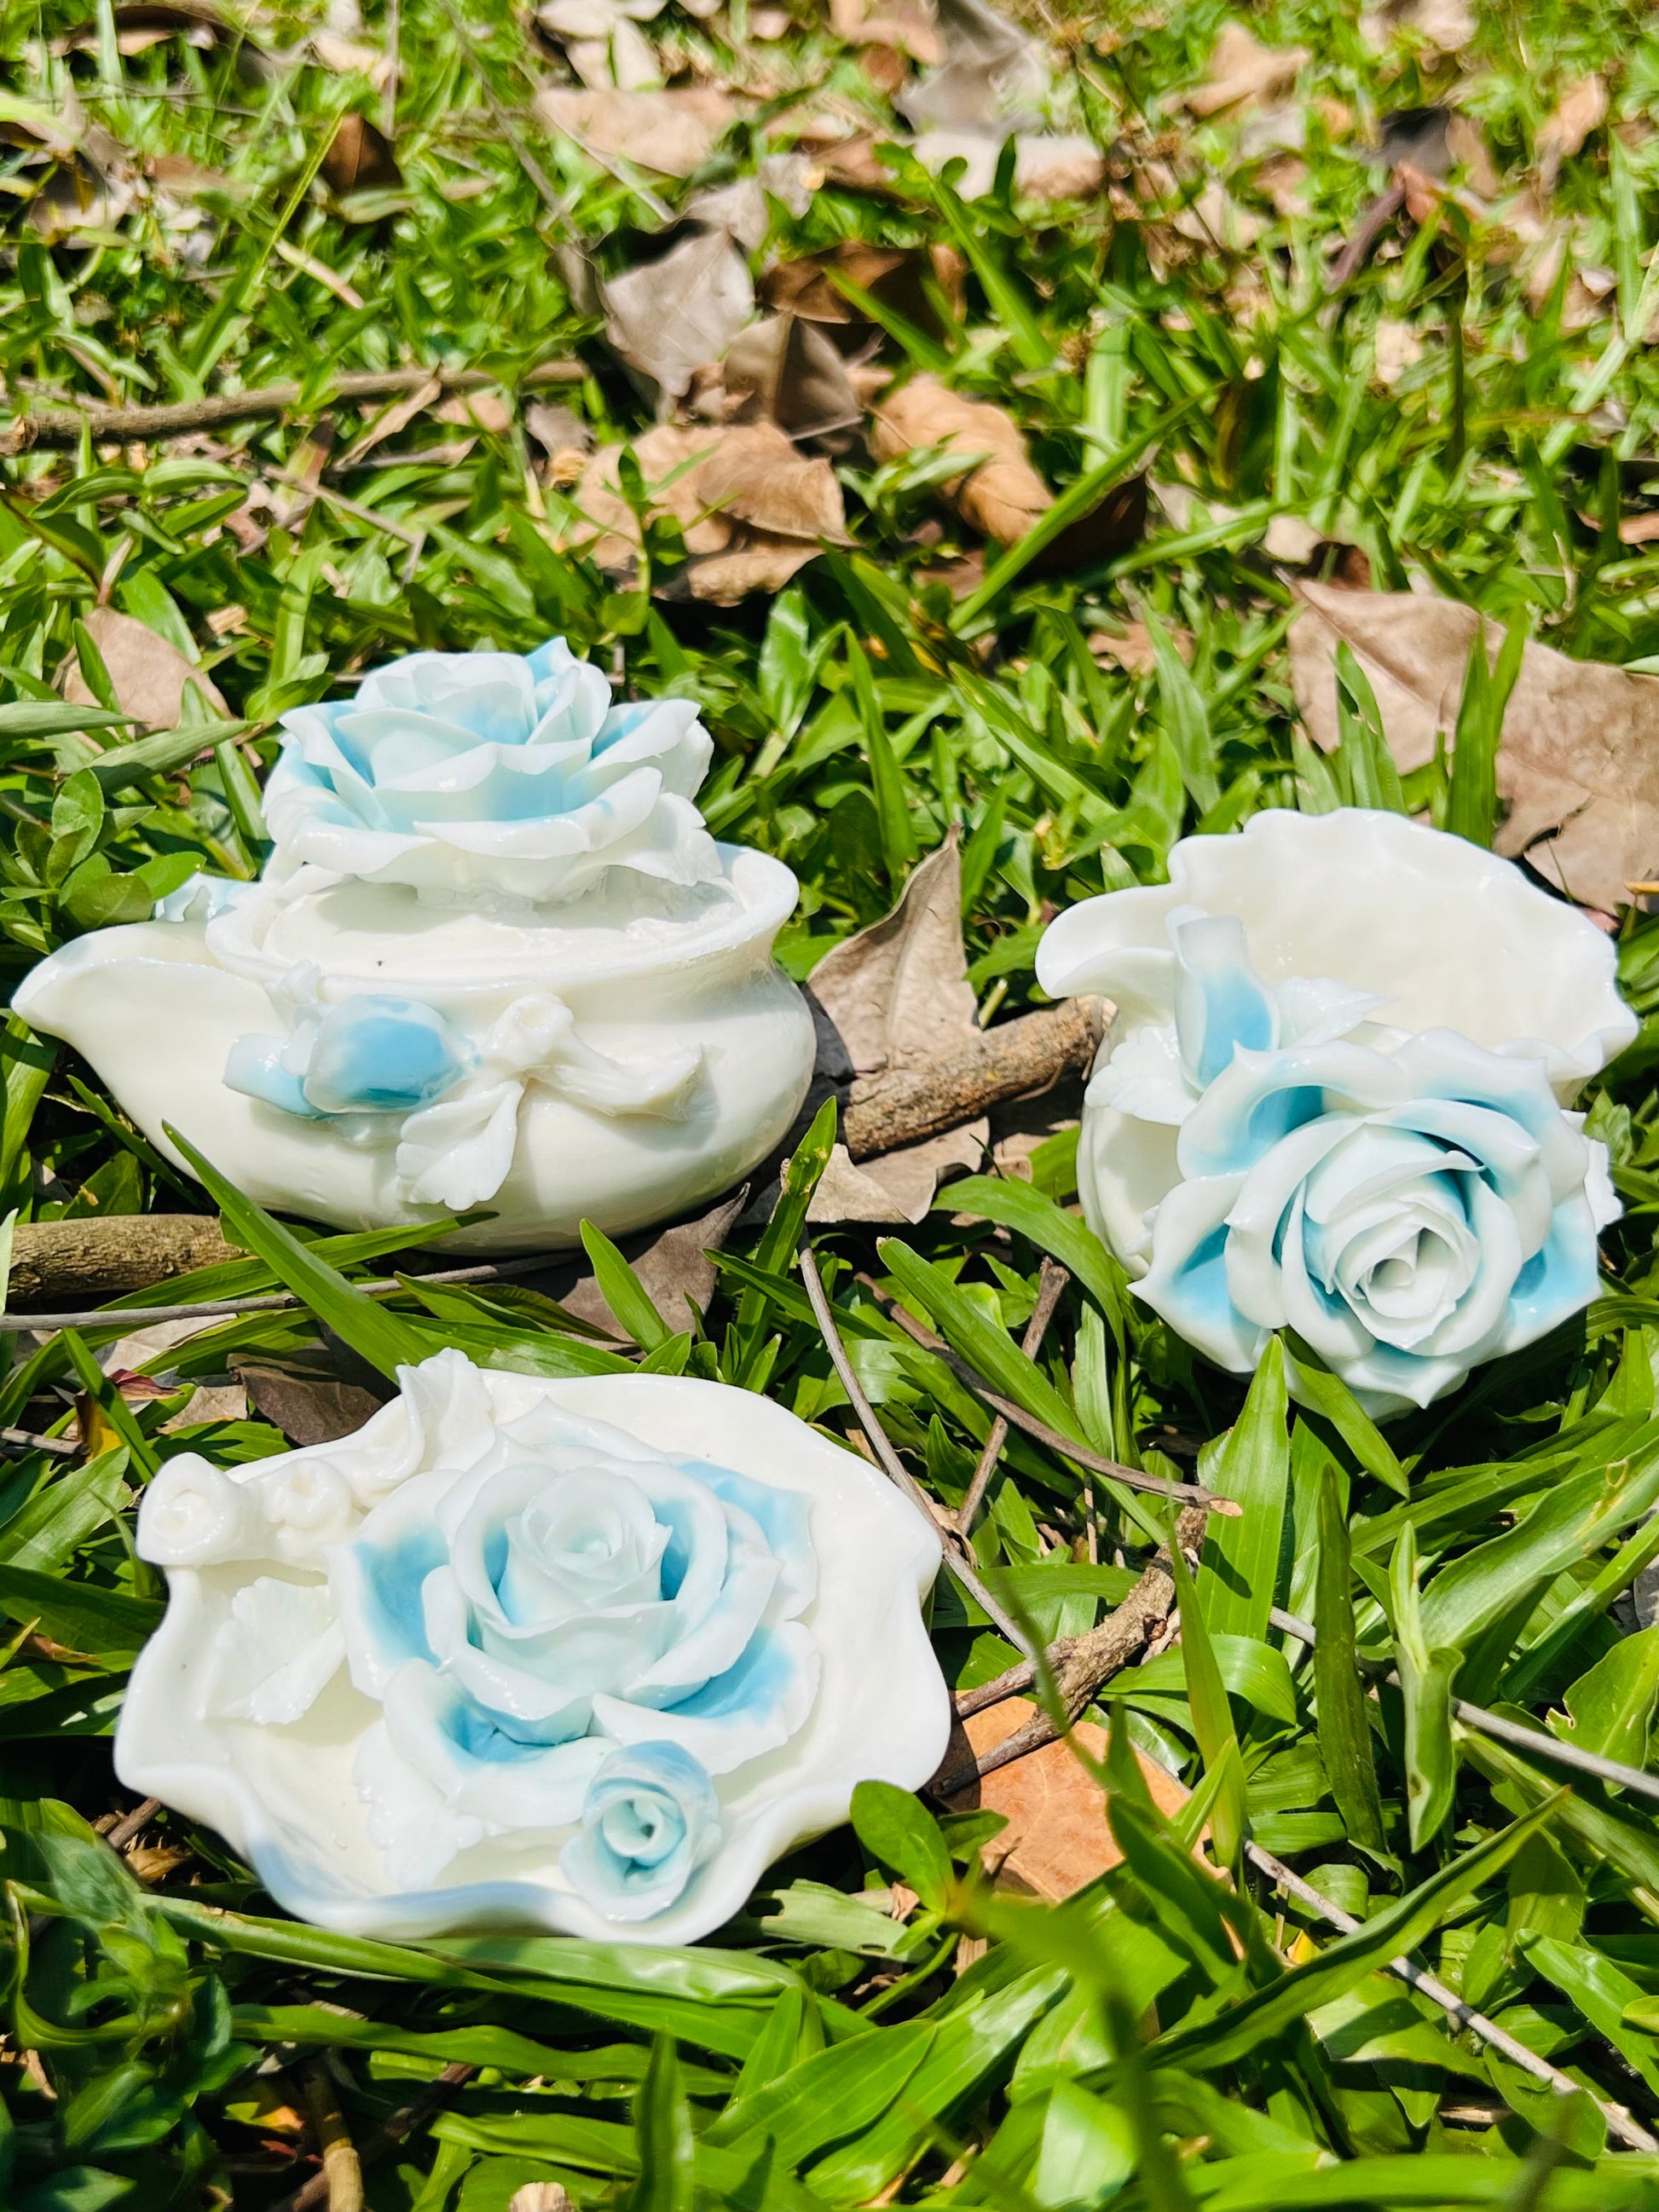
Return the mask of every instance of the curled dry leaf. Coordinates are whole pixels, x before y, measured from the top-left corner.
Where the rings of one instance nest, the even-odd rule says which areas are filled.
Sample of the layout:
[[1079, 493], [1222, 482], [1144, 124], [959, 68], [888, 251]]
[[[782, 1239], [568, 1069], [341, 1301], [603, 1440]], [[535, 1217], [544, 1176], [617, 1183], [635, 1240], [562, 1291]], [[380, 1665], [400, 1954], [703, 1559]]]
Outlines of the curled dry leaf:
[[[1568, 657], [1529, 642], [1506, 711], [1497, 768], [1498, 792], [1508, 810], [1495, 842], [1498, 852], [1527, 863], [1581, 903], [1609, 912], [1629, 902], [1631, 884], [1651, 880], [1659, 871], [1659, 679]], [[1426, 595], [1357, 592], [1308, 583], [1298, 587], [1303, 605], [1290, 633], [1291, 675], [1299, 711], [1315, 740], [1329, 751], [1337, 741], [1334, 660], [1339, 642], [1347, 642], [1372, 683], [1391, 750], [1403, 772], [1432, 760], [1437, 734], [1455, 728], [1464, 672], [1480, 617], [1468, 605]], [[1485, 624], [1489, 655], [1496, 652], [1502, 633], [1490, 622]]]
[[607, 340], [627, 365], [653, 386], [663, 413], [686, 392], [698, 368], [719, 360], [754, 313], [754, 294], [746, 258], [722, 228], [694, 232], [655, 261], [641, 264], [602, 283]]
[[1288, 92], [1310, 57], [1306, 49], [1299, 47], [1274, 51], [1263, 47], [1243, 25], [1231, 21], [1222, 27], [1212, 51], [1204, 82], [1182, 95], [1182, 102], [1191, 113], [1201, 117], [1237, 110]]
[[654, 91], [548, 88], [536, 94], [532, 112], [550, 135], [567, 137], [600, 158], [624, 158], [640, 168], [668, 176], [688, 176], [708, 158], [717, 139], [736, 118], [736, 106], [725, 94], [710, 86]]
[[[976, 1002], [967, 974], [961, 927], [962, 885], [959, 848], [954, 834], [913, 871], [891, 914], [836, 946], [817, 965], [805, 988], [818, 1036], [817, 1078], [831, 1088], [886, 1069], [927, 1066], [977, 1036]], [[951, 1168], [976, 1166], [989, 1138], [988, 1121], [982, 1120], [854, 1165], [845, 1146], [838, 1144], [811, 1201], [811, 1219], [915, 1222], [927, 1212], [940, 1180]]]
[[[204, 702], [216, 713], [228, 716], [229, 709], [213, 680], [166, 640], [137, 619], [108, 607], [94, 607], [82, 618], [102, 659], [122, 711], [153, 727], [172, 729], [179, 724], [185, 685], [194, 684]], [[72, 704], [96, 704], [72, 654], [62, 684], [63, 696]]]
[[[717, 429], [660, 425], [633, 440], [632, 448], [654, 512], [670, 514], [680, 523], [689, 553], [718, 553], [730, 542], [731, 525], [722, 517], [709, 514], [696, 484], [694, 464], [714, 453], [722, 434]], [[615, 570], [628, 568], [641, 544], [638, 521], [620, 492], [620, 460], [625, 447], [619, 444], [603, 447], [588, 460], [573, 500], [581, 522], [568, 538], [573, 549], [584, 551], [602, 568]]]
[[1468, 0], [1383, 0], [1381, 6], [1366, 11], [1359, 19], [1362, 36], [1374, 51], [1383, 52], [1401, 33], [1408, 33], [1443, 55], [1459, 54], [1474, 38], [1478, 21]]
[[309, 43], [313, 56], [324, 67], [337, 76], [357, 72], [366, 76], [375, 90], [382, 90], [392, 81], [396, 67], [394, 60], [381, 50], [357, 42], [325, 27], [313, 33]]
[[973, 465], [945, 488], [964, 520], [983, 534], [1006, 546], [1016, 543], [1053, 502], [1053, 495], [1030, 464], [1023, 433], [1003, 408], [951, 392], [934, 377], [921, 374], [886, 395], [875, 410], [872, 441], [878, 459], [891, 461], [943, 444], [959, 449]]

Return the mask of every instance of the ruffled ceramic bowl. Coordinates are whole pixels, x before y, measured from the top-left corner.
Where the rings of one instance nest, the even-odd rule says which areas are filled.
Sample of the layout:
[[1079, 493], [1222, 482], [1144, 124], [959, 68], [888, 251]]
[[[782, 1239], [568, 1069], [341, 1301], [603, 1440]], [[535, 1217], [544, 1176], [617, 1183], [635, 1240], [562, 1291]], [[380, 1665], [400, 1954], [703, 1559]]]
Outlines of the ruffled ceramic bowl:
[[1085, 1212], [1155, 1310], [1221, 1365], [1248, 1373], [1274, 1329], [1293, 1328], [1376, 1413], [1429, 1402], [1480, 1361], [1535, 1340], [1595, 1294], [1597, 1231], [1618, 1214], [1604, 1151], [1570, 1109], [1582, 1086], [1634, 1037], [1637, 1021], [1617, 992], [1614, 948], [1601, 929], [1491, 853], [1389, 811], [1348, 809], [1318, 817], [1267, 811], [1234, 836], [1188, 837], [1171, 850], [1169, 883], [1088, 900], [1058, 918], [1042, 939], [1036, 972], [1051, 994], [1103, 994], [1116, 1009], [1086, 1093], [1078, 1165]]
[[368, 678], [354, 702], [296, 710], [265, 796], [276, 851], [257, 885], [195, 880], [152, 921], [86, 935], [44, 961], [12, 1001], [26, 1021], [75, 1045], [165, 1155], [170, 1123], [261, 1204], [346, 1227], [395, 1226], [476, 1207], [495, 1218], [456, 1234], [457, 1245], [500, 1251], [569, 1244], [584, 1217], [616, 1235], [671, 1217], [730, 1187], [784, 1137], [806, 1092], [815, 1048], [807, 1006], [773, 960], [771, 945], [798, 896], [792, 872], [768, 855], [714, 843], [690, 798], [707, 766], [710, 744], [688, 701], [611, 706], [606, 682], [556, 642], [536, 654], [416, 655]]
[[137, 1546], [168, 1574], [169, 1609], [135, 1667], [114, 1752], [125, 1783], [218, 1828], [286, 1909], [337, 1930], [395, 1938], [527, 1926], [592, 1938], [670, 1943], [696, 1942], [738, 1911], [770, 1860], [846, 1818], [854, 1786], [867, 1778], [918, 1789], [945, 1755], [951, 1713], [921, 1610], [940, 1560], [937, 1531], [871, 1467], [755, 1393], [702, 1381], [641, 1375], [553, 1382], [479, 1370], [453, 1350], [400, 1375], [401, 1395], [353, 1437], [222, 1472], [191, 1454], [170, 1459], [145, 1494]]

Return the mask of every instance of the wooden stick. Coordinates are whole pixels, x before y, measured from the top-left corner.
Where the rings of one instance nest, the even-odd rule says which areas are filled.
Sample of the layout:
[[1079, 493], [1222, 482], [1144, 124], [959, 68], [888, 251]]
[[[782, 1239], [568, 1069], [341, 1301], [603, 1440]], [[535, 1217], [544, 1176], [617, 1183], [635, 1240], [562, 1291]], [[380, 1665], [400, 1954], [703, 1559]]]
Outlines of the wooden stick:
[[[0, 449], [14, 454], [32, 449], [74, 449], [85, 430], [94, 441], [147, 442], [299, 410], [303, 387], [298, 381], [283, 381], [236, 393], [211, 395], [198, 400], [155, 406], [45, 408], [15, 416], [0, 436]], [[445, 392], [469, 392], [498, 386], [503, 379], [483, 371], [412, 367], [374, 372], [343, 372], [334, 377], [304, 411], [315, 414], [338, 404], [390, 397], [417, 389], [435, 375]], [[587, 371], [580, 361], [554, 361], [533, 368], [520, 380], [524, 387], [580, 382]]]
[[331, 2212], [362, 2212], [364, 2201], [361, 2161], [340, 2109], [337, 2094], [325, 2059], [319, 2057], [306, 2071], [307, 2103], [322, 2160], [323, 2198]]
[[922, 1140], [977, 1118], [998, 1103], [1044, 1090], [1068, 1074], [1085, 1071], [1097, 1050], [1103, 1030], [1103, 1001], [1085, 996], [999, 1024], [922, 1068], [889, 1068], [854, 1081], [843, 1109], [842, 1138], [854, 1162]]
[[[1000, 1414], [994, 1419], [956, 1520], [956, 1528], [965, 1536], [970, 1534], [974, 1521], [1009, 1432], [1009, 1423]], [[1029, 1360], [1036, 1358], [1059, 1299], [1070, 1275], [1045, 1255], [1042, 1263], [1038, 1297], [1022, 1344], [1022, 1352]]]
[[219, 1265], [246, 1256], [225, 1239], [216, 1216], [155, 1214], [87, 1218], [19, 1224], [13, 1230], [10, 1270], [6, 1285], [7, 1304], [42, 1304], [53, 1300], [74, 1307], [90, 1306], [151, 1285], [171, 1277]]

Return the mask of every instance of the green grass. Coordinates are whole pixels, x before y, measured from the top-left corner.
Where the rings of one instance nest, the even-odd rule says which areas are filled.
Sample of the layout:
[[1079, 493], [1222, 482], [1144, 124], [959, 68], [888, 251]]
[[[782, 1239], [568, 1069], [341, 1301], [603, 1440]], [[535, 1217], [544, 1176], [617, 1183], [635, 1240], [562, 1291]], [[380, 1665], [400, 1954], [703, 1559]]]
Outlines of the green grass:
[[[1206, 4], [1066, 13], [1056, 26], [1059, 119], [1109, 149], [1109, 202], [967, 204], [902, 167], [897, 198], [825, 186], [805, 214], [774, 204], [769, 252], [786, 258], [857, 239], [956, 247], [966, 266], [967, 316], [919, 343], [963, 391], [1009, 408], [1062, 498], [1151, 464], [1145, 539], [1107, 562], [1045, 575], [1030, 543], [957, 598], [934, 578], [963, 531], [925, 461], [842, 463], [851, 544], [732, 611], [624, 591], [556, 549], [567, 495], [538, 469], [523, 403], [575, 408], [600, 444], [648, 416], [574, 296], [576, 248], [613, 273], [641, 257], [651, 206], [526, 112], [547, 64], [501, 1], [404, 7], [397, 140], [403, 183], [343, 205], [318, 179], [337, 115], [380, 112], [367, 79], [308, 65], [243, 70], [177, 40], [124, 58], [107, 8], [88, 17], [89, 51], [42, 61], [72, 7], [13, 8], [0, 31], [7, 101], [61, 114], [72, 78], [84, 112], [143, 163], [182, 155], [213, 176], [190, 224], [141, 194], [111, 225], [47, 245], [27, 196], [44, 173], [0, 144], [0, 358], [13, 407], [155, 401], [296, 378], [305, 400], [172, 452], [23, 452], [0, 465], [0, 968], [15, 982], [41, 951], [149, 902], [195, 867], [258, 869], [258, 783], [284, 710], [414, 647], [528, 648], [558, 630], [641, 690], [696, 699], [718, 745], [703, 799], [720, 836], [787, 860], [803, 898], [781, 946], [804, 975], [833, 942], [886, 911], [914, 859], [960, 825], [971, 975], [988, 1016], [1035, 996], [1033, 948], [1046, 917], [1078, 897], [1162, 875], [1170, 844], [1340, 790], [1293, 720], [1285, 646], [1288, 573], [1262, 549], [1276, 515], [1362, 548], [1382, 588], [1409, 582], [1589, 660], [1659, 657], [1659, 550], [1620, 541], [1620, 517], [1641, 510], [1659, 415], [1659, 38], [1644, 10], [1595, 0], [1481, 9], [1458, 104], [1480, 125], [1500, 187], [1486, 212], [1466, 195], [1382, 247], [1336, 299], [1327, 256], [1385, 183], [1363, 134], [1379, 116], [1433, 101], [1456, 68], [1406, 37], [1379, 56], [1353, 9], [1284, 0], [1249, 16], [1264, 43], [1305, 46], [1299, 205], [1277, 212], [1249, 118], [1199, 124], [1174, 104], [1200, 75], [1224, 10]], [[446, 2063], [482, 2069], [368, 2173], [376, 2212], [498, 2212], [520, 2182], [562, 2180], [579, 2205], [853, 2205], [897, 2187], [901, 2201], [1150, 2211], [1290, 2207], [1659, 2207], [1659, 2164], [1610, 2145], [1595, 2099], [1659, 2118], [1659, 1831], [1640, 1802], [1586, 1784], [1564, 1802], [1543, 1769], [1474, 1737], [1430, 1778], [1450, 1812], [1413, 1850], [1399, 1694], [1346, 1698], [1338, 1673], [1238, 1604], [1218, 1552], [1188, 1597], [1184, 1665], [1167, 1656], [1113, 1681], [1105, 1780], [1125, 1863], [1060, 1909], [989, 1893], [967, 1879], [984, 1826], [874, 1799], [777, 1870], [716, 1948], [688, 1954], [671, 1981], [641, 1955], [542, 1942], [404, 1952], [276, 1923], [247, 1870], [212, 1836], [171, 1816], [149, 1836], [191, 1855], [143, 1886], [92, 1838], [88, 1823], [123, 1805], [107, 1762], [124, 1665], [159, 1592], [130, 1553], [132, 1501], [149, 1461], [184, 1448], [231, 1460], [279, 1448], [258, 1422], [162, 1434], [173, 1401], [119, 1416], [135, 1433], [86, 1464], [38, 1453], [0, 1465], [0, 1865], [12, 1903], [0, 2070], [0, 2202], [46, 2212], [233, 2202], [261, 2212], [295, 2178], [263, 2114], [302, 2105], [321, 2051], [360, 2145]], [[1634, 1647], [1610, 1607], [1654, 1548], [1610, 1506], [1659, 1468], [1659, 936], [1625, 918], [1620, 951], [1644, 1036], [1589, 1101], [1628, 1208], [1583, 1322], [1480, 1375], [1384, 1441], [1348, 1407], [1291, 1416], [1193, 1360], [1103, 1260], [1074, 1272], [1027, 1401], [1057, 1399], [1097, 1449], [1166, 1470], [1170, 1434], [1199, 1439], [1200, 1471], [1283, 1519], [1276, 1601], [1387, 1673], [1392, 1567], [1413, 1547], [1432, 1610], [1437, 1581], [1475, 1581], [1498, 1624], [1460, 1644], [1462, 1696], [1534, 1714], [1583, 1706]], [[1015, 1364], [1045, 1244], [1076, 1258], [1076, 1220], [987, 1201], [972, 1221], [955, 1200], [884, 1253], [855, 1232], [819, 1241], [842, 1329], [911, 1469], [947, 1506], [961, 1500], [988, 1419], [896, 1326], [862, 1276], [928, 1308], [962, 1349], [999, 1324]], [[13, 1023], [1, 1043], [0, 1209], [26, 1220], [207, 1203], [177, 1181], [80, 1068]], [[1086, 1553], [1086, 1503], [1075, 1469], [1020, 1439], [1010, 1444], [975, 1544], [1042, 1634], [1092, 1623], [1105, 1602]], [[240, 726], [166, 736], [130, 757], [97, 712], [52, 706], [64, 663], [111, 696], [83, 618], [100, 599], [149, 624], [205, 671]], [[445, 458], [458, 432], [422, 417], [301, 507], [284, 476], [306, 475], [325, 407], [337, 457], [370, 418], [337, 403], [330, 378], [409, 362], [486, 368], [514, 401], [511, 426]], [[733, 1271], [688, 1371], [763, 1383], [770, 1396], [843, 1434], [848, 1413], [799, 1297]], [[1581, 267], [1530, 298], [1516, 208], [1567, 83], [1606, 70], [1609, 123], [1565, 161], [1548, 218]], [[854, 58], [805, 21], [764, 55], [778, 142], [814, 111], [888, 114]], [[1379, 1971], [1405, 1947], [1581, 2093], [1557, 2100]], [[1188, 1852], [1249, 1834], [1361, 1921], [1340, 1943], [1248, 1863], [1234, 1889], [1194, 1872]], [[0, 1424], [40, 1429], [86, 1362], [71, 1340], [0, 1376]], [[934, 1628], [960, 1684], [982, 1681], [1016, 1656], [942, 1583]], [[307, 1316], [253, 1316], [206, 1333], [183, 1370], [315, 1334]], [[1138, 1798], [1138, 1744], [1197, 1790], [1191, 1833]], [[669, 12], [647, 27], [718, 75], [732, 22]], [[374, 1342], [437, 1345], [451, 1325], [407, 1296], [372, 1308]], [[523, 1302], [483, 1294], [454, 1340], [557, 1331]], [[362, 1304], [292, 1248], [269, 1248], [349, 1332]], [[1130, 620], [1157, 643], [1151, 673], [1131, 677], [1086, 641]], [[1529, 1579], [1501, 1534], [1530, 1512], [1569, 1533]], [[1145, 1524], [1106, 1501], [1097, 1544], [1133, 1571]], [[848, 1900], [897, 1873], [921, 1900], [902, 1927]], [[1491, 818], [1471, 787], [1407, 787], [1479, 836]], [[697, 183], [750, 172], [767, 149], [739, 125]], [[94, 1666], [12, 1642], [37, 1619], [73, 1650], [112, 1648]], [[579, 360], [581, 383], [547, 393], [520, 380], [547, 360]], [[652, 532], [653, 576], [672, 586], [683, 548], [672, 525]], [[1260, 228], [1231, 252], [1215, 181]], [[312, 26], [262, 17], [259, 34], [287, 50]], [[1048, 1191], [1072, 1200], [1062, 1144], [1045, 1155]]]

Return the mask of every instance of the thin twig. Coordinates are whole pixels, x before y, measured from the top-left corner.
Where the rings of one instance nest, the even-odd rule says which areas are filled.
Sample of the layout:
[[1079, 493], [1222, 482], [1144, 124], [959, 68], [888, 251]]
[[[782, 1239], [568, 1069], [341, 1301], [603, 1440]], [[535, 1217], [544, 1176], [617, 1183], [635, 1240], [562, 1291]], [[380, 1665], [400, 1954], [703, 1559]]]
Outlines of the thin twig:
[[161, 1800], [149, 1796], [131, 1809], [106, 1832], [104, 1839], [112, 1849], [118, 1853], [131, 1843], [161, 1809]]
[[[478, 2071], [477, 2066], [453, 2061], [410, 2103], [396, 2110], [378, 2130], [366, 2138], [358, 2158], [361, 2167], [376, 2164], [432, 2115], [453, 2089], [471, 2080]], [[313, 2175], [306, 2183], [271, 2209], [270, 2212], [321, 2212], [325, 2206], [333, 2212], [326, 2171]]]
[[0, 1428], [0, 1449], [16, 1451], [43, 1451], [52, 1455], [74, 1457], [81, 1448], [75, 1443], [64, 1438], [50, 1437], [13, 1427]]
[[981, 1374], [900, 1305], [883, 1297], [884, 1310], [922, 1347], [938, 1357], [1010, 1426], [1015, 1428], [1079, 1466], [1109, 1476], [1127, 1487], [1164, 1497], [1184, 1507], [1197, 1506], [1226, 1517], [1238, 1517], [1243, 1510], [1236, 1501], [1214, 1494], [1198, 1486], [1176, 1483], [1128, 1467], [1097, 1453], [1049, 1427], [997, 1392]]
[[[1582, 2086], [1534, 2053], [1498, 2025], [1472, 2008], [1435, 1977], [1402, 1956], [1389, 1962], [1386, 1970], [1441, 2008], [1459, 2032], [1469, 2031], [1522, 2070], [1564, 2095], [1576, 2093]], [[1358, 1932], [1364, 1924], [1328, 1899], [1276, 1857], [1250, 1840], [1244, 1846], [1247, 1856], [1265, 1875], [1345, 1935]], [[1650, 2154], [1659, 2152], [1659, 2142], [1623, 2106], [1596, 2098], [1595, 2101], [1611, 2132], [1630, 2148]]]
[[328, 2212], [361, 2212], [364, 2203], [361, 2162], [339, 2106], [338, 2097], [326, 2060], [319, 2057], [306, 2071], [307, 2102], [322, 2160], [321, 2182]]
[[[824, 1288], [810, 1239], [802, 1237], [797, 1257], [807, 1295], [835, 1370], [884, 1472], [921, 1512], [937, 1537], [944, 1534], [927, 1496], [899, 1458], [866, 1395], [845, 1349]], [[958, 1538], [944, 1545], [944, 1563], [952, 1576], [985, 1612], [1004, 1638], [1028, 1656], [1035, 1656], [1030, 1639], [988, 1590], [976, 1572], [961, 1556]]]
[[1404, 183], [1396, 180], [1373, 199], [1361, 215], [1354, 232], [1329, 265], [1325, 278], [1326, 291], [1331, 295], [1342, 289], [1366, 262], [1382, 232], [1405, 208], [1407, 197]]
[[[1567, 1743], [1546, 1730], [1529, 1729], [1455, 1697], [1451, 1702], [1454, 1717], [1466, 1728], [1558, 1765], [1659, 1802], [1659, 1777]], [[1312, 1648], [1317, 1640], [1315, 1626], [1275, 1607], [1270, 1613], [1270, 1625]], [[1398, 1684], [1398, 1674], [1391, 1670], [1386, 1678], [1390, 1684]]]
[[[73, 449], [85, 433], [95, 442], [147, 442], [288, 412], [300, 408], [305, 387], [298, 381], [283, 381], [236, 393], [210, 395], [200, 399], [155, 406], [46, 408], [17, 415], [0, 430], [0, 449], [15, 453], [35, 448]], [[338, 404], [392, 397], [415, 390], [436, 374], [447, 392], [468, 392], [498, 386], [502, 378], [485, 372], [417, 366], [374, 372], [343, 372], [321, 388], [305, 411], [315, 413]], [[522, 387], [580, 382], [586, 372], [580, 361], [545, 362], [519, 380]]]
[[[0, 1334], [108, 1327], [131, 1322], [136, 1329], [165, 1321], [221, 1319], [242, 1314], [301, 1307], [306, 1302], [294, 1293], [283, 1292], [168, 1306], [107, 1307], [76, 1312], [0, 1313]], [[411, 1279], [434, 1286], [484, 1284], [544, 1271], [571, 1257], [567, 1253], [541, 1254], [518, 1260], [428, 1273]], [[351, 1285], [368, 1295], [392, 1295], [404, 1286], [397, 1281], [381, 1279]], [[0, 1441], [26, 1440], [26, 1432], [0, 1431]]]
[[[956, 1527], [964, 1536], [969, 1534], [1009, 1432], [1008, 1423], [1000, 1413], [994, 1419], [956, 1519]], [[1040, 1351], [1048, 1327], [1069, 1277], [1068, 1272], [1045, 1255], [1042, 1261], [1037, 1297], [1021, 1347], [1024, 1358], [1034, 1360]]]

